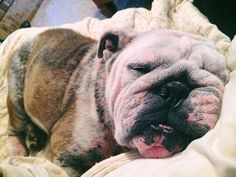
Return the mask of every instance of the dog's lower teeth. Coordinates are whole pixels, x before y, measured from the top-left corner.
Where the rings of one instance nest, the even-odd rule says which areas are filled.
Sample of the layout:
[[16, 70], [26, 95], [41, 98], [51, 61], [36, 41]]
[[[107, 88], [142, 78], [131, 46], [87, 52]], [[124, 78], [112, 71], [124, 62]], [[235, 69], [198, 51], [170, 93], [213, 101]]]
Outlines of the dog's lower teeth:
[[159, 126], [156, 126], [152, 124], [150, 127], [156, 130], [159, 130], [160, 129]]
[[174, 129], [170, 127], [165, 125], [159, 124], [160, 125], [155, 125], [151, 124], [150, 127], [155, 130], [158, 131], [166, 133], [171, 133], [173, 130]]

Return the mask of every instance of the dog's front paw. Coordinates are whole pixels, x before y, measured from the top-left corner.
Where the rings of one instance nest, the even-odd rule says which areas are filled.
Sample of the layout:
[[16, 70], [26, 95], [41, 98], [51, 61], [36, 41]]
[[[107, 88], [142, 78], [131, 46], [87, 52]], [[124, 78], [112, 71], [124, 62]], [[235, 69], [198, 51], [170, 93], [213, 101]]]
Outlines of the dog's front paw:
[[32, 155], [37, 152], [41, 150], [46, 145], [47, 139], [47, 134], [40, 129], [34, 125], [32, 124], [28, 124], [26, 128], [26, 130], [25, 135], [26, 133], [25, 139], [25, 143], [27, 148], [29, 152], [29, 155]]

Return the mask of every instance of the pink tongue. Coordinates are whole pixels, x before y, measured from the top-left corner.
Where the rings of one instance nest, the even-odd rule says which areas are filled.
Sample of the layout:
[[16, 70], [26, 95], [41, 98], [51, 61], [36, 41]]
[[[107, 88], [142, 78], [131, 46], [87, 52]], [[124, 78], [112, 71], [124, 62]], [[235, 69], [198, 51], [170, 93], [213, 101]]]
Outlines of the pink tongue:
[[164, 137], [160, 135], [154, 138], [154, 143], [148, 145], [144, 143], [144, 138], [140, 136], [138, 137], [133, 138], [132, 142], [133, 142], [134, 147], [138, 149], [139, 153], [145, 157], [150, 158], [162, 158], [170, 156], [172, 153], [167, 150], [162, 144]]

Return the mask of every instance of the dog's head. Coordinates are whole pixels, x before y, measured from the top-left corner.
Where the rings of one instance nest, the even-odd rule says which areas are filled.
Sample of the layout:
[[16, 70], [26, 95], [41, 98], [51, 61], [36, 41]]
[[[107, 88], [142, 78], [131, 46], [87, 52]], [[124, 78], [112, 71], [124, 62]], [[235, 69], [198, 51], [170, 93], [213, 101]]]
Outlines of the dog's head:
[[202, 136], [214, 127], [219, 117], [221, 106], [224, 85], [227, 81], [228, 72], [226, 68], [225, 59], [223, 55], [219, 53], [214, 45], [207, 40], [193, 35], [177, 31], [169, 30], [157, 30], [151, 32], [136, 34], [132, 32], [117, 31], [105, 33], [100, 42], [98, 52], [98, 57], [107, 60], [106, 81], [106, 99], [114, 127], [114, 135], [117, 142], [121, 145], [137, 149], [144, 157], [159, 158], [166, 157], [182, 150], [193, 140]]

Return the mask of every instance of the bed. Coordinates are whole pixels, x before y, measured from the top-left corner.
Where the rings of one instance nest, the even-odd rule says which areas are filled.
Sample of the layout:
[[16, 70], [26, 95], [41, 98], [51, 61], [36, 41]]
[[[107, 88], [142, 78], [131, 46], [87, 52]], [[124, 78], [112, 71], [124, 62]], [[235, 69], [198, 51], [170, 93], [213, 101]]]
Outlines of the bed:
[[[152, 6], [151, 10], [140, 8], [135, 8], [123, 10], [118, 12], [110, 19], [100, 20], [90, 17], [86, 18], [82, 21], [72, 24], [67, 24], [60, 26], [50, 27], [56, 30], [59, 28], [69, 28], [79, 32], [84, 35], [96, 39], [100, 37], [103, 32], [111, 28], [130, 28], [140, 32], [155, 29], [164, 29], [164, 28], [181, 30], [206, 37], [215, 43], [218, 49], [227, 59], [227, 64], [230, 70], [230, 79], [225, 89], [220, 119], [214, 129], [201, 138], [194, 141], [182, 152], [170, 158], [162, 159], [145, 159], [141, 157], [135, 152], [128, 152], [110, 158], [98, 163], [84, 174], [83, 177], [99, 177], [103, 176], [110, 177], [129, 177], [133, 176], [138, 177], [151, 177], [149, 176], [168, 177], [235, 177], [236, 173], [236, 121], [235, 117], [236, 113], [236, 73], [234, 70], [236, 67], [236, 37], [232, 41], [213, 24], [194, 7], [191, 1], [187, 0], [154, 0]], [[7, 84], [6, 77], [6, 70], [7, 60], [11, 57], [13, 52], [29, 40], [33, 40], [36, 36], [49, 28], [48, 26], [41, 28], [37, 28], [21, 29], [11, 34], [0, 46], [0, 147], [0, 176], [15, 177], [69, 177], [64, 170], [60, 167], [52, 163], [45, 154], [46, 152], [41, 152], [35, 157], [20, 157], [16, 156], [12, 157], [8, 156], [6, 126], [7, 128], [8, 115], [6, 107]]]

